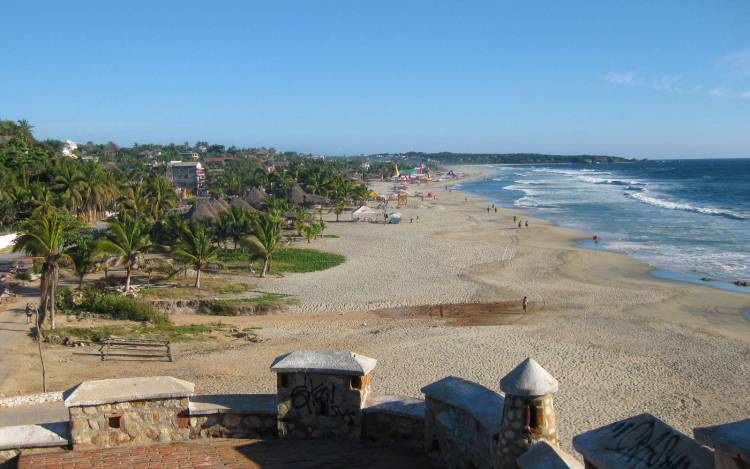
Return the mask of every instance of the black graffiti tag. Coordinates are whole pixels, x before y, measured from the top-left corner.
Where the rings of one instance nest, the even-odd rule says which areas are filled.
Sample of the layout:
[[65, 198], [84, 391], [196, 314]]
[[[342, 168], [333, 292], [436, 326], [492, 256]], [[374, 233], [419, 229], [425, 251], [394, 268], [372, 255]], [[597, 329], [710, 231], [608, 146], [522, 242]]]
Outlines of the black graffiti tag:
[[354, 425], [354, 415], [352, 411], [343, 409], [336, 404], [335, 399], [335, 386], [328, 387], [324, 382], [314, 386], [311, 381], [306, 380], [305, 384], [297, 386], [291, 390], [291, 404], [294, 409], [300, 409], [305, 408], [311, 415], [322, 415], [334, 417], [338, 417], [345, 421], [347, 425]]
[[651, 468], [665, 468], [686, 469], [690, 467], [690, 462], [686, 456], [679, 453], [678, 446], [680, 442], [680, 436], [666, 429], [660, 433], [655, 425], [656, 421], [646, 421], [638, 423], [624, 421], [611, 425], [611, 431], [616, 440], [615, 448], [606, 448], [627, 456], [627, 464], [640, 465]]

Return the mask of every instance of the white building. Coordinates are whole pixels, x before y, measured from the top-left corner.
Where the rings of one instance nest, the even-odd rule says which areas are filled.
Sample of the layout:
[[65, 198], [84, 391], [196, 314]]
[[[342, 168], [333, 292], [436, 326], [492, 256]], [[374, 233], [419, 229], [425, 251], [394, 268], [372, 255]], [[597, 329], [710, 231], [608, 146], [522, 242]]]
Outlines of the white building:
[[63, 144], [62, 150], [62, 154], [67, 157], [74, 159], [78, 159], [78, 156], [74, 153], [78, 147], [77, 143], [70, 140], [65, 140]]

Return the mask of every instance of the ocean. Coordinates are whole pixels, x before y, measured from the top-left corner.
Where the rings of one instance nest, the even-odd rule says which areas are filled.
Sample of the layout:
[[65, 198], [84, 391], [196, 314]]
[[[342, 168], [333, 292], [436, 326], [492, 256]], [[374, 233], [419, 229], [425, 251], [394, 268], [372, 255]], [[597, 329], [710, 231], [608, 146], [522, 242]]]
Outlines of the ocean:
[[750, 279], [750, 159], [713, 159], [709, 160], [670, 160], [612, 164], [490, 165], [494, 173], [488, 177], [459, 184], [461, 190], [485, 196], [500, 206], [524, 209], [534, 216], [551, 220], [560, 225], [576, 228], [601, 239], [600, 245], [582, 241], [583, 247], [604, 248], [627, 253], [653, 266], [658, 276], [698, 282], [703, 278], [715, 279], [717, 286], [750, 293], [750, 288], [736, 287], [729, 282]]

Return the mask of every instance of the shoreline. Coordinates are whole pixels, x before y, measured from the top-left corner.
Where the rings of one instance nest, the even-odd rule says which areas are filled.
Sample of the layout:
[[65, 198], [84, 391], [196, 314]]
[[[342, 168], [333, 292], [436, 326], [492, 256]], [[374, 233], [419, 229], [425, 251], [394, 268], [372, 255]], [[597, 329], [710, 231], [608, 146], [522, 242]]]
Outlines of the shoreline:
[[[626, 252], [608, 248], [606, 241], [600, 245], [593, 245], [587, 233], [578, 228], [568, 227], [550, 219], [529, 214], [527, 210], [506, 205], [498, 206], [498, 208], [518, 212], [529, 218], [544, 220], [558, 227], [576, 231], [580, 234], [580, 238], [574, 242], [575, 247], [596, 252], [602, 251], [614, 253], [623, 254], [634, 260], [643, 264], [650, 268], [649, 274], [652, 279], [702, 286], [719, 290], [750, 295], [750, 287], [739, 286], [728, 280], [720, 280], [714, 279], [702, 280], [709, 277], [695, 273], [686, 273], [655, 265], [650, 264]], [[459, 184], [491, 175], [492, 168], [483, 166], [486, 170], [479, 175], [466, 178], [458, 183], [459, 187], [453, 189], [478, 197], [484, 197], [489, 203], [494, 201], [490, 198], [478, 193], [465, 190]], [[450, 166], [450, 169], [459, 170], [472, 167], [468, 165], [460, 166]], [[750, 308], [746, 313], [746, 317], [750, 321]]]

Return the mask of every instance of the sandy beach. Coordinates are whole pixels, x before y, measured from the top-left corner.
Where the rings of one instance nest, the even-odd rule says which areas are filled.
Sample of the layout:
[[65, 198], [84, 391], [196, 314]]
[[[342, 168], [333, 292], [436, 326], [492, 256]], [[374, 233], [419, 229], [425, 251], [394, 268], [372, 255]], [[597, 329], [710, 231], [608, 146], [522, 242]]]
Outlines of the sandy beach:
[[[308, 246], [346, 255], [346, 263], [326, 271], [256, 279], [261, 290], [295, 295], [300, 303], [285, 313], [266, 316], [220, 318], [225, 323], [259, 327], [260, 343], [194, 345], [178, 344], [175, 364], [129, 364], [102, 362], [93, 357], [73, 357], [73, 349], [59, 347], [47, 370], [52, 389], [62, 389], [88, 378], [166, 374], [196, 382], [199, 392], [249, 392], [274, 390], [275, 381], [268, 368], [274, 356], [296, 349], [351, 350], [379, 359], [373, 384], [375, 391], [420, 396], [420, 387], [447, 375], [462, 376], [499, 391], [498, 380], [526, 356], [534, 357], [561, 382], [555, 400], [563, 447], [569, 450], [571, 436], [629, 415], [650, 412], [690, 435], [693, 427], [747, 418], [750, 408], [747, 392], [750, 379], [750, 322], [742, 315], [750, 306], [750, 295], [652, 278], [650, 267], [623, 254], [577, 248], [576, 241], [591, 236], [507, 209], [487, 213], [488, 200], [456, 191], [446, 191], [444, 183], [430, 183], [415, 190], [437, 192], [436, 200], [411, 197], [400, 225], [353, 223], [346, 212], [336, 224], [333, 214], [325, 214], [329, 233], [338, 237], [319, 239]], [[20, 366], [2, 383], [1, 393], [37, 392], [31, 380], [22, 376], [35, 366], [32, 347]], [[486, 308], [469, 314], [461, 308], [428, 309], [415, 306], [466, 303], [493, 303]], [[214, 322], [216, 316], [175, 315], [177, 323]], [[514, 214], [529, 222], [529, 228], [519, 229], [511, 222]], [[463, 167], [458, 169], [482, 178], [482, 167]], [[529, 311], [523, 315], [519, 304], [523, 296], [530, 297]], [[381, 192], [388, 184], [374, 183], [373, 188]]]

